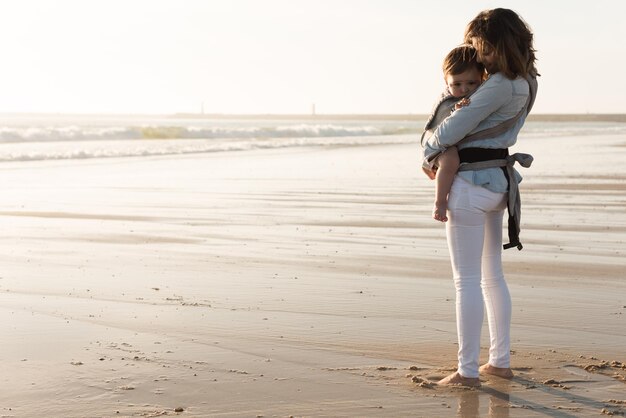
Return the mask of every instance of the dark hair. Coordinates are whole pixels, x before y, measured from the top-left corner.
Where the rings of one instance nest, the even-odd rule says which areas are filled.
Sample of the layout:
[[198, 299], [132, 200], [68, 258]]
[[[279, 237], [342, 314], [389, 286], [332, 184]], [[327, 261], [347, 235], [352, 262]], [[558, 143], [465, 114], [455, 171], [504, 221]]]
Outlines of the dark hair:
[[468, 25], [465, 32], [465, 42], [471, 44], [477, 48], [479, 55], [487, 51], [494, 51], [499, 71], [511, 80], [519, 76], [525, 77], [530, 74], [534, 75], [538, 72], [535, 67], [535, 50], [533, 46], [533, 34], [525, 21], [515, 12], [509, 9], [497, 8], [480, 12]]
[[477, 61], [477, 51], [472, 45], [461, 45], [451, 50], [445, 58], [442, 67], [444, 76], [451, 75], [457, 75], [474, 68], [482, 75], [485, 70], [483, 65]]

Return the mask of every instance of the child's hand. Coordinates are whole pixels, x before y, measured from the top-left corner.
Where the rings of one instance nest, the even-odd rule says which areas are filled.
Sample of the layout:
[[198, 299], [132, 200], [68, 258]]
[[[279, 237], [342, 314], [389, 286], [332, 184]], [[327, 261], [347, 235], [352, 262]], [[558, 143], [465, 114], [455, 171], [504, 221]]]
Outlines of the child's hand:
[[470, 99], [468, 98], [464, 98], [457, 102], [454, 107], [456, 111], [457, 110], [461, 109], [461, 108], [469, 105], [470, 103]]

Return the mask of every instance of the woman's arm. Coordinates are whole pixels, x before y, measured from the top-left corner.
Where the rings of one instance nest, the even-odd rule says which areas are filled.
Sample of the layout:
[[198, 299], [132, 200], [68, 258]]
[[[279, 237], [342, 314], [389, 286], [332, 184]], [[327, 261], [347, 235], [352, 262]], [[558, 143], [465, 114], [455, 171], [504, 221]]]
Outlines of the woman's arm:
[[431, 137], [428, 139], [426, 148], [433, 150], [443, 151], [448, 147], [455, 144], [474, 130], [483, 120], [506, 104], [512, 100], [512, 83], [502, 75], [498, 73], [486, 80], [472, 96], [470, 105], [464, 107], [455, 111], [439, 125]]

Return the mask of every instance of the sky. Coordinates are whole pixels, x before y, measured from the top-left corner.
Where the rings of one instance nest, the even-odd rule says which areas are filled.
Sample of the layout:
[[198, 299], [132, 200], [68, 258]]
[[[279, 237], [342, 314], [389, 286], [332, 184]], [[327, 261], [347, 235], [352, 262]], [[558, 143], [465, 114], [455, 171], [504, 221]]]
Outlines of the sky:
[[444, 2], [415, 0], [9, 0], [0, 2], [0, 112], [103, 113], [204, 113], [309, 114], [314, 106], [317, 114], [428, 113], [444, 87], [440, 64], [448, 51], [462, 42], [465, 25], [482, 10], [498, 7], [513, 8], [527, 21], [535, 35], [540, 85], [534, 113], [626, 113], [626, 41], [626, 0], [522, 0], [510, 1], [448, 0]]

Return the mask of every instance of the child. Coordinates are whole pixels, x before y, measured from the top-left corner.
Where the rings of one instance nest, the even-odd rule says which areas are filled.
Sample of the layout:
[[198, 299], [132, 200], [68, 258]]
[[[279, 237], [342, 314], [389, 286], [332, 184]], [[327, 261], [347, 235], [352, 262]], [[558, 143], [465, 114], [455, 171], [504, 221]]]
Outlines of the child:
[[[469, 96], [479, 87], [483, 80], [485, 72], [484, 66], [477, 61], [475, 49], [469, 45], [463, 45], [453, 49], [445, 58], [443, 64], [444, 79], [447, 87], [442, 100], [437, 104], [433, 113], [426, 125], [426, 133], [432, 133], [441, 122], [454, 111], [470, 104]], [[433, 215], [434, 219], [443, 222], [447, 222], [447, 202], [452, 183], [460, 164], [457, 147], [450, 147], [440, 155], [424, 170], [432, 180], [436, 172], [436, 194]], [[450, 100], [454, 105], [450, 105]]]

